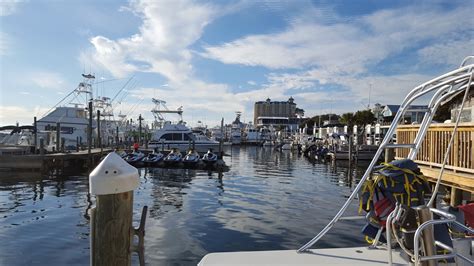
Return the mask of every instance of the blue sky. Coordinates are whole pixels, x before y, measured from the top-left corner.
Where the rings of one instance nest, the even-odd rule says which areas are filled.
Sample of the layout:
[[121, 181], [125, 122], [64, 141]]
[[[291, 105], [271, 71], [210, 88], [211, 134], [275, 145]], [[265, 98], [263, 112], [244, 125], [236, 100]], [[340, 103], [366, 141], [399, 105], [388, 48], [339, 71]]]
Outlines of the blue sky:
[[184, 106], [184, 119], [193, 124], [200, 120], [211, 126], [217, 124], [223, 116], [227, 122], [235, 118], [235, 111], [242, 111], [244, 121], [252, 121], [254, 102], [266, 99], [287, 100], [291, 95], [308, 116], [329, 112], [339, 113], [358, 110], [370, 103], [398, 104], [410, 88], [458, 66], [465, 56], [474, 54], [474, 1], [213, 1], [170, 0], [154, 1], [42, 1], [0, 0], [0, 125], [16, 123], [30, 124], [33, 116], [40, 116], [78, 85], [83, 71], [95, 73], [97, 80], [116, 80], [95, 86], [106, 96], [112, 96], [133, 76], [124, 101], [116, 105], [115, 113], [128, 114], [135, 119], [140, 113], [151, 122], [152, 97], [167, 101], [170, 109]]

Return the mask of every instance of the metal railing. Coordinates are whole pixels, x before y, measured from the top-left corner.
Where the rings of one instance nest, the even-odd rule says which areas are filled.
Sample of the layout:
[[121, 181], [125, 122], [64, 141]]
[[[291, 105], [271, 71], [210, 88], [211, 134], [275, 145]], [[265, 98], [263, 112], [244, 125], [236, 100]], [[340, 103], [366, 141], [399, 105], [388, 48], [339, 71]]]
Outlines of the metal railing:
[[[420, 256], [420, 241], [423, 231], [433, 225], [440, 224], [445, 224], [447, 225], [456, 224], [457, 227], [462, 229], [466, 232], [472, 234], [474, 233], [474, 230], [456, 221], [456, 217], [453, 215], [435, 208], [429, 208], [430, 212], [439, 216], [441, 219], [433, 219], [425, 222], [420, 225], [417, 229], [414, 236], [414, 252], [413, 256], [415, 265], [417, 265], [423, 261], [436, 260], [449, 259], [457, 257], [462, 259], [474, 265], [474, 261], [473, 261], [461, 254], [455, 252], [455, 250], [447, 244], [437, 240], [434, 242], [435, 246], [439, 247], [450, 252], [449, 253], [440, 255], [424, 256]], [[386, 234], [389, 234], [388, 229]]]
[[415, 146], [411, 147], [408, 156], [409, 159], [414, 159], [418, 151], [425, 136], [429, 126], [437, 109], [443, 101], [467, 89], [474, 85], [472, 79], [474, 64], [464, 66], [466, 60], [461, 67], [420, 85], [412, 90], [405, 98], [395, 116], [393, 121], [373, 159], [369, 165], [363, 176], [349, 197], [335, 216], [316, 236], [300, 248], [297, 252], [304, 252], [316, 243], [336, 224], [347, 209], [350, 204], [355, 198], [365, 182], [371, 174], [373, 169], [380, 157], [384, 149], [389, 145], [394, 148], [390, 143], [392, 136], [396, 131], [399, 124], [412, 103], [417, 99], [429, 93], [434, 93], [428, 106], [429, 110], [424, 117], [414, 141]]

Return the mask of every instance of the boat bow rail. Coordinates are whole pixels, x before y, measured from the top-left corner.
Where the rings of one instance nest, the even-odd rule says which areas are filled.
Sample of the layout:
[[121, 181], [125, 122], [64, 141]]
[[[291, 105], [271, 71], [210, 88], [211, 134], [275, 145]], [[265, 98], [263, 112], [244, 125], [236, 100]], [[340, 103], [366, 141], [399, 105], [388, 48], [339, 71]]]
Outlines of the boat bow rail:
[[[384, 138], [375, 155], [361, 179], [349, 197], [335, 216], [316, 236], [296, 251], [299, 253], [307, 251], [323, 237], [341, 218], [350, 204], [355, 198], [372, 172], [384, 149], [389, 148], [406, 148], [410, 149], [408, 159], [414, 159], [419, 149], [431, 123], [438, 107], [445, 101], [463, 92], [465, 93], [461, 109], [462, 110], [465, 101], [470, 89], [474, 85], [473, 78], [474, 62], [469, 64], [467, 63], [474, 60], [474, 56], [469, 56], [464, 60], [459, 68], [433, 79], [418, 86], [411, 90], [405, 98], [395, 116], [393, 121]], [[403, 118], [405, 113], [410, 110], [410, 106], [413, 102], [429, 93], [433, 94], [428, 105], [428, 109], [423, 118], [413, 144], [397, 144], [391, 143], [392, 137]], [[460, 113], [459, 111], [456, 125], [459, 123]], [[452, 222], [450, 218], [442, 223]], [[426, 226], [435, 222], [428, 221]], [[433, 195], [437, 194], [434, 191]], [[453, 130], [456, 131], [457, 127]]]

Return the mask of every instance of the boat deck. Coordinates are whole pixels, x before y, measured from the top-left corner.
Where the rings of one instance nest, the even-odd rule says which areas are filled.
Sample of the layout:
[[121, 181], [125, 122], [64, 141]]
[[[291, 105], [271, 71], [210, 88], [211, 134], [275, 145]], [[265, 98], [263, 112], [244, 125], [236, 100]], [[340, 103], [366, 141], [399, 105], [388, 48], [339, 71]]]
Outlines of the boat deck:
[[[383, 246], [376, 249], [371, 249], [367, 247], [355, 247], [353, 248], [343, 248], [313, 249], [304, 253], [298, 253], [294, 250], [270, 251], [236, 252], [232, 252], [212, 253], [207, 255], [200, 261], [199, 266], [236, 265], [388, 265], [388, 255], [387, 251]], [[398, 251], [392, 251], [393, 261], [393, 265], [408, 265], [408, 259]]]

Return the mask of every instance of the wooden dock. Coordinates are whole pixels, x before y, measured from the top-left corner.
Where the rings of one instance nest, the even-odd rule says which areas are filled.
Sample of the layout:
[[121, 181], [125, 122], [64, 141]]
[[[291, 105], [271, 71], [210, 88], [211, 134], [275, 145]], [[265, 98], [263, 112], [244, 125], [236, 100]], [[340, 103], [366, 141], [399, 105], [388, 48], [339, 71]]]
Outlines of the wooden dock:
[[90, 169], [98, 163], [103, 155], [107, 154], [112, 150], [108, 148], [104, 149], [96, 148], [97, 149], [92, 149], [90, 153], [86, 150], [76, 152], [44, 154], [44, 155], [37, 154], [23, 155], [14, 155], [0, 156], [0, 169], [6, 169], [28, 171], [41, 171], [42, 173], [53, 174], [61, 174], [66, 172], [70, 169], [76, 169], [80, 168], [85, 169]]
[[[451, 199], [459, 202], [463, 200], [473, 200], [474, 190], [474, 123], [461, 123], [455, 136], [453, 145], [448, 158], [442, 180], [442, 184], [451, 189]], [[428, 130], [424, 141], [414, 161], [420, 166], [423, 173], [431, 182], [436, 182], [440, 169], [442, 165], [446, 150], [453, 132], [454, 124], [432, 124]], [[404, 125], [397, 128], [397, 143], [406, 144], [413, 143], [415, 137], [420, 125]], [[396, 151], [396, 158], [404, 158], [408, 155], [409, 149], [404, 149], [398, 148]], [[458, 193], [458, 196], [453, 195]]]

